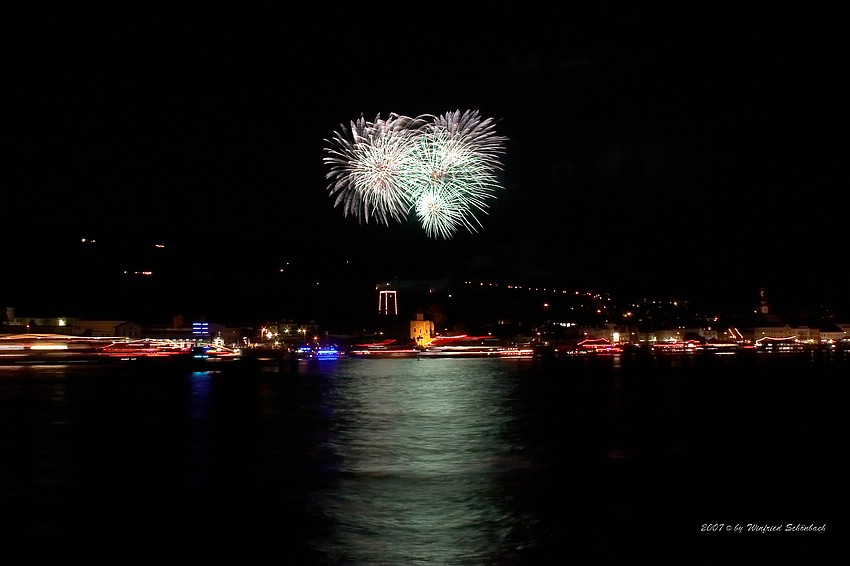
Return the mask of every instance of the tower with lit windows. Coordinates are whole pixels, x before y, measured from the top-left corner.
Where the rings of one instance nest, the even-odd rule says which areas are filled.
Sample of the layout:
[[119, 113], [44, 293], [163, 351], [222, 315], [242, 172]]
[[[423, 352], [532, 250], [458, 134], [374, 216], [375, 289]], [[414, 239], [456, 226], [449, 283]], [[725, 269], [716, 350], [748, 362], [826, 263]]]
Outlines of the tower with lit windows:
[[758, 313], [764, 315], [768, 315], [770, 312], [769, 305], [766, 299], [765, 292], [764, 288], [760, 288], [759, 293], [759, 300]]

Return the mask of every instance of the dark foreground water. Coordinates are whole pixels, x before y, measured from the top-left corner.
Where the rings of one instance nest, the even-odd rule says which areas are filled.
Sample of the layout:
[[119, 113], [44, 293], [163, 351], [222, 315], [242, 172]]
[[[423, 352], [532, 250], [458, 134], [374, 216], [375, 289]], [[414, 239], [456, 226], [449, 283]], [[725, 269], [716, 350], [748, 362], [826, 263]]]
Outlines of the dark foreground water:
[[[800, 355], [737, 354], [732, 356], [588, 357], [551, 360], [449, 359], [353, 359], [260, 366], [243, 363], [195, 369], [165, 364], [0, 366], [0, 539], [6, 557], [22, 551], [28, 562], [49, 556], [119, 564], [142, 561], [225, 559], [235, 563], [437, 565], [500, 565], [623, 562], [641, 559], [682, 564], [716, 561], [765, 563], [798, 551], [807, 553], [805, 563], [820, 564], [847, 535], [844, 509], [847, 453], [844, 385], [850, 375], [847, 358]], [[786, 531], [788, 525], [822, 527], [827, 531]]]

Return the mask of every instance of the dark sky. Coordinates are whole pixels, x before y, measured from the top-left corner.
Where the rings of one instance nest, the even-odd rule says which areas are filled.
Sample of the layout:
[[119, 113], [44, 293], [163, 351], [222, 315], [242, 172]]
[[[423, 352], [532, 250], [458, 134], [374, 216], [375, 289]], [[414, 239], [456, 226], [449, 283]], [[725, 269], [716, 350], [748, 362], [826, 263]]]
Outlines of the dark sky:
[[[175, 281], [189, 282], [194, 293], [223, 292], [275, 276], [283, 266], [300, 277], [378, 280], [454, 277], [577, 288], [594, 287], [621, 293], [754, 302], [759, 285], [784, 298], [807, 304], [844, 303], [842, 244], [847, 243], [846, 185], [838, 175], [846, 146], [834, 124], [837, 104], [835, 56], [814, 47], [655, 46], [577, 47], [544, 30], [532, 39], [506, 36], [486, 41], [456, 33], [427, 41], [396, 26], [389, 32], [349, 29], [299, 40], [283, 35], [253, 46], [249, 32], [201, 35], [171, 42], [172, 35], [110, 33], [79, 48], [58, 42], [31, 52], [21, 47], [5, 87], [13, 102], [6, 110], [7, 153], [2, 228], [8, 254], [3, 277], [6, 303], [32, 304], [33, 290], [71, 288], [57, 280], [59, 266], [70, 278], [87, 280], [89, 264], [74, 255], [81, 237], [97, 238], [104, 261], [143, 268], [155, 243], [165, 244]], [[470, 108], [496, 120], [496, 132], [507, 137], [502, 190], [476, 234], [460, 232], [450, 241], [428, 239], [417, 224], [365, 225], [334, 207], [325, 180], [324, 149], [336, 129], [361, 116], [438, 114]], [[73, 308], [73, 296], [59, 302]]]

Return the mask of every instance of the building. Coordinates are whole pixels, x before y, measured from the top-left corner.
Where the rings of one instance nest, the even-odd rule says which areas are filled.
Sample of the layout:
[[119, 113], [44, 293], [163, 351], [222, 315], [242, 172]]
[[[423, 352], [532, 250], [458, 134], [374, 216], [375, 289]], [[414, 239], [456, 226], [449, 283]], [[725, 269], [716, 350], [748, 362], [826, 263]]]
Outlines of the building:
[[424, 319], [424, 314], [417, 312], [415, 320], [410, 321], [410, 337], [416, 345], [425, 347], [433, 341], [434, 333], [434, 324], [432, 321]]

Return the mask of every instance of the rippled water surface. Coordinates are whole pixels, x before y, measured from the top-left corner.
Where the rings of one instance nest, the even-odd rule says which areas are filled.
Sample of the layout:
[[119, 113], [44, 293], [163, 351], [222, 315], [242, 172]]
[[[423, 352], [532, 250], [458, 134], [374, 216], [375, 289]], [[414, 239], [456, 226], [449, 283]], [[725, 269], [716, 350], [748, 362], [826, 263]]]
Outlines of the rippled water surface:
[[[621, 356], [539, 360], [463, 359], [345, 359], [260, 366], [243, 363], [187, 369], [167, 364], [0, 366], [0, 493], [4, 519], [0, 533], [8, 547], [24, 549], [34, 557], [49, 553], [119, 562], [141, 557], [230, 558], [300, 564], [510, 565], [678, 557], [686, 564], [711, 553], [762, 552], [762, 558], [791, 545], [815, 554], [843, 528], [836, 501], [842, 493], [846, 421], [841, 392], [848, 376], [846, 359], [740, 355], [652, 358]], [[828, 524], [828, 533], [700, 533], [704, 524]]]

